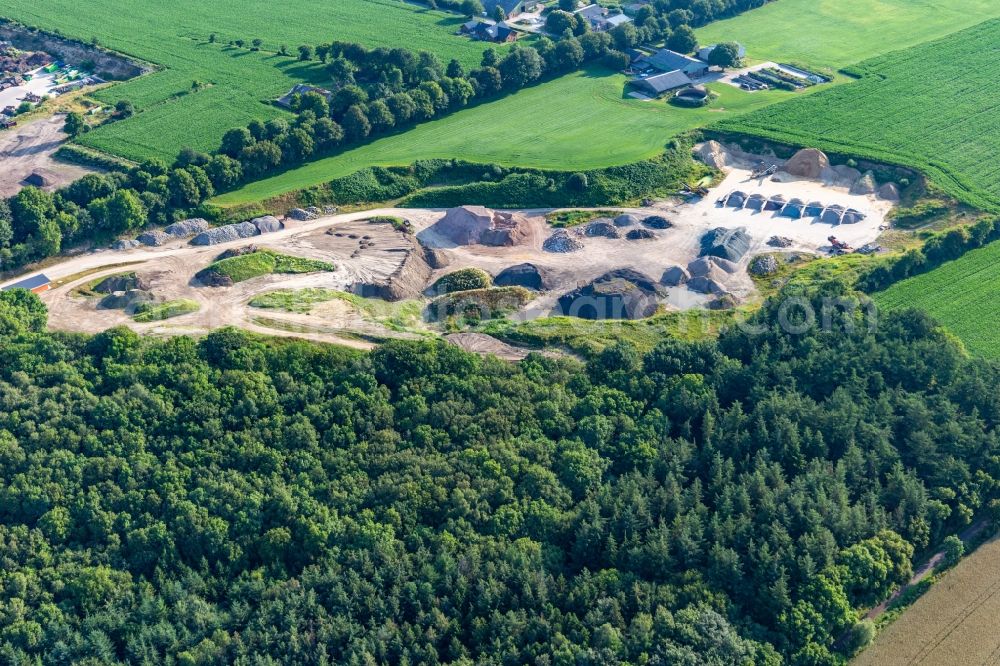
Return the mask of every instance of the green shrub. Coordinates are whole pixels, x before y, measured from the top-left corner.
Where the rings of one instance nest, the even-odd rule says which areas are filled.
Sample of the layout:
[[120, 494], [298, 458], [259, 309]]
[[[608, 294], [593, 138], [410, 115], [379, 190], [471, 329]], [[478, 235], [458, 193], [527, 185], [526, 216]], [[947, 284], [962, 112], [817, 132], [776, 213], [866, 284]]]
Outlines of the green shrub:
[[492, 284], [492, 278], [486, 271], [476, 268], [465, 268], [453, 272], [441, 277], [431, 288], [436, 294], [446, 294], [455, 292], [489, 288]]

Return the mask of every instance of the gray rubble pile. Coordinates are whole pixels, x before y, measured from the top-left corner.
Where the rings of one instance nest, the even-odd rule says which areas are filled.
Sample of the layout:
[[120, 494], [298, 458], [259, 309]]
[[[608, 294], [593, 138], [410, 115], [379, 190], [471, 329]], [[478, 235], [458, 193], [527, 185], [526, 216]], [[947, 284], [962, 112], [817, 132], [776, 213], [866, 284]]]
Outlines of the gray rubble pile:
[[192, 245], [201, 246], [209, 246], [242, 239], [260, 235], [260, 232], [256, 226], [250, 222], [242, 222], [235, 224], [227, 225], [211, 229], [198, 234], [190, 241]]

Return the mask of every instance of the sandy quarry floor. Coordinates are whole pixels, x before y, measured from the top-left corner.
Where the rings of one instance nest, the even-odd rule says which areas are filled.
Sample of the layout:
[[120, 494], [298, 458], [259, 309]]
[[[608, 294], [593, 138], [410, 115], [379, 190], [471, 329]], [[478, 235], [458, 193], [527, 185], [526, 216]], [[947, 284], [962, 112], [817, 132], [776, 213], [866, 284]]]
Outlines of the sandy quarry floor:
[[[530, 224], [525, 243], [515, 247], [458, 246], [438, 236], [431, 227], [446, 214], [444, 210], [384, 209], [332, 216], [306, 222], [286, 221], [286, 228], [278, 232], [206, 248], [177, 241], [162, 247], [124, 251], [100, 250], [67, 259], [44, 269], [55, 287], [41, 296], [49, 308], [52, 328], [94, 333], [119, 324], [147, 333], [200, 333], [231, 324], [255, 331], [367, 347], [375, 337], [411, 337], [431, 332], [434, 326], [419, 322], [405, 330], [386, 324], [399, 306], [387, 303], [382, 319], [339, 299], [315, 306], [307, 315], [248, 307], [250, 298], [272, 290], [317, 287], [348, 291], [355, 283], [381, 280], [394, 273], [417, 242], [439, 250], [449, 261], [449, 266], [432, 272], [427, 286], [443, 274], [465, 267], [478, 267], [495, 274], [512, 265], [529, 262], [549, 270], [558, 285], [550, 292], [541, 294], [516, 318], [527, 319], [551, 315], [558, 297], [614, 269], [631, 268], [658, 280], [671, 265], [685, 266], [698, 255], [700, 237], [709, 229], [745, 227], [754, 244], [726, 287], [741, 300], [754, 297], [754, 285], [744, 269], [754, 255], [775, 251], [765, 243], [772, 235], [786, 236], [794, 242], [787, 251], [824, 253], [830, 234], [857, 247], [876, 240], [892, 203], [869, 196], [850, 195], [847, 189], [804, 180], [749, 180], [751, 156], [730, 156], [726, 179], [703, 199], [690, 204], [671, 201], [640, 209], [624, 209], [641, 217], [659, 213], [675, 225], [669, 230], [652, 230], [656, 238], [641, 241], [580, 237], [584, 250], [563, 254], [542, 251], [542, 243], [552, 232], [543, 218], [546, 211], [521, 211]], [[192, 277], [225, 250], [252, 244], [288, 254], [334, 262], [338, 269], [331, 273], [261, 277], [226, 288], [207, 288], [192, 283]], [[159, 323], [136, 324], [122, 311], [97, 309], [97, 300], [80, 296], [73, 291], [95, 279], [132, 270], [149, 279], [153, 293], [162, 300], [189, 298], [201, 303], [201, 311]], [[735, 189], [852, 207], [868, 214], [864, 223], [834, 227], [812, 221], [780, 218], [773, 214], [723, 208], [715, 200]], [[667, 309], [686, 309], [703, 305], [711, 298], [681, 287], [668, 289], [662, 305]], [[410, 220], [416, 232], [415, 237], [397, 233], [388, 225], [371, 225], [364, 220], [377, 215], [395, 215]], [[483, 340], [462, 340], [470, 347], [482, 347]], [[504, 348], [504, 357], [515, 353]]]
[[45, 189], [53, 190], [94, 171], [80, 166], [57, 161], [51, 155], [69, 138], [62, 130], [65, 123], [65, 116], [58, 115], [0, 132], [0, 197], [14, 196], [24, 185], [23, 180], [35, 172], [43, 173], [53, 184]]

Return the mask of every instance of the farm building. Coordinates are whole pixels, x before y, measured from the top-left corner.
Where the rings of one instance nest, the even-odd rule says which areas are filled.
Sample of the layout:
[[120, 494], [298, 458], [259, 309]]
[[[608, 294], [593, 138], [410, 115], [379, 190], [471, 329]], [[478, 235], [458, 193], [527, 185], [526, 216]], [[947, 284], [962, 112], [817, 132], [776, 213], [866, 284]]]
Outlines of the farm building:
[[[702, 61], [707, 63], [713, 51], [719, 45], [713, 44], [700, 48], [697, 52], [697, 58]], [[738, 54], [741, 59], [746, 56], [746, 48], [742, 45], [737, 43], [738, 49]]]
[[624, 14], [613, 14], [615, 15], [605, 16], [593, 20], [591, 24], [594, 30], [598, 32], [604, 32], [612, 29], [616, 27], [627, 23], [631, 23], [632, 19]]
[[652, 69], [664, 72], [680, 71], [693, 79], [703, 76], [708, 73], [709, 67], [706, 63], [686, 55], [681, 54], [668, 49], [661, 49], [652, 55], [641, 58], [637, 65], [645, 69]]
[[483, 21], [470, 21], [462, 26], [461, 32], [467, 35], [474, 40], [501, 43], [512, 42], [517, 39], [518, 33], [507, 24], [505, 22], [495, 23]]
[[531, 11], [539, 4], [538, 0], [483, 0], [482, 4], [484, 9], [484, 14], [488, 17], [493, 17], [498, 6], [503, 9], [505, 17], [510, 18], [514, 17], [526, 11]]
[[317, 93], [324, 97], [329, 102], [332, 98], [332, 93], [328, 90], [304, 84], [297, 84], [287, 93], [275, 101], [276, 104], [285, 108], [291, 108], [295, 96], [301, 96], [311, 92]]
[[6, 291], [14, 289], [25, 289], [34, 293], [41, 293], [51, 288], [51, 282], [48, 277], [43, 274], [39, 274], [2, 288], [0, 291]]
[[692, 83], [690, 78], [682, 72], [678, 71], [673, 71], [644, 78], [635, 79], [632, 83], [635, 87], [644, 92], [653, 96], [657, 96], [671, 90], [690, 85]]

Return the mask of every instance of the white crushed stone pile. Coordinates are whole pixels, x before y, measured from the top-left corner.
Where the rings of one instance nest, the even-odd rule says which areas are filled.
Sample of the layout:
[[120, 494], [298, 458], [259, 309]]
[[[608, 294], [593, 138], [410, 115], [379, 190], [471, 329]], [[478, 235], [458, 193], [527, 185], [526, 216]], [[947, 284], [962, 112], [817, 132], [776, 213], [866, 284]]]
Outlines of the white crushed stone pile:
[[210, 224], [205, 220], [201, 218], [192, 218], [173, 223], [164, 228], [163, 232], [176, 238], [183, 238], [201, 233], [210, 229]]
[[558, 253], [566, 253], [575, 252], [583, 249], [584, 245], [578, 240], [574, 238], [564, 229], [559, 229], [543, 242], [543, 251]]

